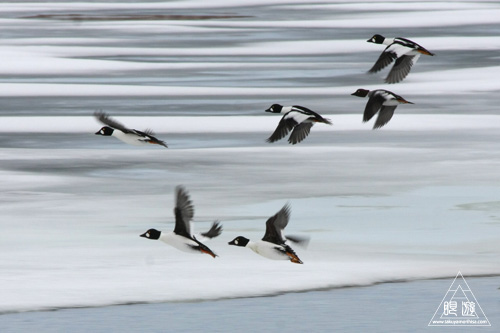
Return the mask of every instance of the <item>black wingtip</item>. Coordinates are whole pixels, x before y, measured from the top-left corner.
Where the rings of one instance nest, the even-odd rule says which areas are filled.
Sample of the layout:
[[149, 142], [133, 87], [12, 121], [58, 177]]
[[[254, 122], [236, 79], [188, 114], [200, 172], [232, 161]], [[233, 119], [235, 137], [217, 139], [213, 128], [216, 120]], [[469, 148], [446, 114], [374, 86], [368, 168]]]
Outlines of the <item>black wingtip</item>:
[[212, 239], [213, 238], [217, 237], [222, 234], [223, 229], [222, 225], [219, 220], [215, 220], [212, 225], [210, 229], [206, 232], [200, 234], [204, 237]]
[[98, 119], [107, 118], [108, 116], [108, 114], [101, 109], [94, 111], [93, 115]]
[[393, 84], [398, 83], [402, 81], [403, 81], [404, 77], [403, 79], [391, 79], [387, 78], [383, 81], [388, 84]]
[[291, 214], [291, 206], [290, 202], [286, 202], [284, 206], [283, 206], [281, 210], [287, 215], [290, 216]]

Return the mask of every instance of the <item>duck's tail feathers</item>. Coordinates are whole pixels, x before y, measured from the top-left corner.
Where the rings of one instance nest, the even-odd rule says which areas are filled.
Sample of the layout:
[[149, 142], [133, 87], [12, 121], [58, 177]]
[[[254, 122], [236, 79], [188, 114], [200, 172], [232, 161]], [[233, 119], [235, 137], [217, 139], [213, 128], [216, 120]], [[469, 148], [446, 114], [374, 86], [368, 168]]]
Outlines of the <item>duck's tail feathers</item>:
[[330, 119], [326, 118], [323, 118], [324, 122], [323, 120], [324, 123], [329, 125], [333, 125], [333, 124]]

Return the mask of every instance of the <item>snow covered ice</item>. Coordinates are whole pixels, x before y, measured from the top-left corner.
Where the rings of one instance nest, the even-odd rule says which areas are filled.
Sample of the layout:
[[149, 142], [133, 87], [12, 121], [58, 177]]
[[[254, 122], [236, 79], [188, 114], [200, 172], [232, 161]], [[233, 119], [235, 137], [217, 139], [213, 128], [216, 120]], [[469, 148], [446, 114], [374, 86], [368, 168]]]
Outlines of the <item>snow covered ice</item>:
[[[2, 229], [0, 237], [0, 312], [8, 312], [146, 302], [189, 301], [264, 295], [325, 288], [368, 285], [379, 282], [455, 276], [459, 269], [465, 275], [500, 274], [499, 252], [500, 180], [500, 117], [498, 113], [500, 4], [493, 2], [389, 2], [379, 3], [316, 1], [313, 6], [306, 1], [191, 1], [138, 3], [60, 2], [3, 3], [0, 94], [3, 102], [0, 114], [0, 222]], [[147, 229], [171, 230], [173, 226], [174, 188], [181, 183], [189, 190], [195, 206], [194, 231], [206, 230], [214, 219], [222, 220], [224, 234], [207, 244], [220, 256], [192, 255], [138, 237]], [[270, 261], [244, 250], [226, 244], [240, 234], [256, 240], [264, 235], [265, 221], [288, 201], [293, 209], [287, 233], [311, 236], [308, 249], [295, 248], [304, 265]], [[383, 49], [365, 42], [375, 33], [411, 38], [437, 55], [423, 58], [401, 84], [383, 85], [384, 72], [374, 75], [365, 74]], [[264, 112], [272, 103], [304, 105], [331, 119], [334, 126], [316, 126], [305, 141], [293, 147], [284, 141], [270, 145], [265, 142], [281, 118]], [[357, 89], [387, 88], [415, 103], [399, 107], [390, 123], [380, 130], [371, 131], [372, 123], [361, 123], [365, 101], [349, 95]], [[100, 125], [91, 114], [100, 108], [130, 128], [152, 128], [170, 149], [130, 147], [115, 139], [94, 136]], [[165, 11], [193, 15], [234, 13], [237, 18], [204, 20], [73, 20], [28, 18], [39, 14], [128, 15]]]

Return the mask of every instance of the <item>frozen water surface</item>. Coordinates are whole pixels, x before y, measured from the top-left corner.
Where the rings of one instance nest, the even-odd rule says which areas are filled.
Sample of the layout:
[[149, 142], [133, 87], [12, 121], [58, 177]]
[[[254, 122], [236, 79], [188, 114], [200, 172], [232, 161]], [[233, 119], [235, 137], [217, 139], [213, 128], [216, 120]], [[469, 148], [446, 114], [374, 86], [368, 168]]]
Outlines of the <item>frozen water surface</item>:
[[[124, 2], [45, 2], [1, 4], [2, 53], [0, 91], [3, 103], [0, 112], [0, 223], [3, 229], [0, 238], [0, 313], [137, 303], [191, 301], [260, 296], [406, 280], [454, 277], [459, 269], [466, 276], [500, 274], [498, 233], [500, 228], [500, 168], [498, 97], [500, 67], [498, 63], [500, 7], [497, 2], [428, 2], [406, 1], [375, 3], [323, 1], [218, 1]], [[220, 257], [190, 255], [138, 236], [150, 227], [170, 231], [173, 227], [174, 187], [180, 183], [188, 187], [195, 205], [195, 230], [207, 229], [213, 219], [221, 219], [225, 233], [208, 244]], [[266, 220], [289, 201], [293, 213], [286, 232], [311, 237], [308, 249], [295, 248], [305, 265], [268, 261], [245, 249], [226, 246], [238, 234], [257, 240], [263, 235]], [[437, 54], [433, 57], [422, 56], [404, 82], [394, 85], [382, 84], [387, 71], [373, 75], [366, 74], [384, 47], [365, 42], [373, 33], [411, 38]], [[271, 145], [265, 142], [279, 121], [279, 116], [263, 112], [273, 103], [305, 105], [332, 119], [333, 127], [317, 124], [304, 142], [293, 147], [284, 140]], [[392, 90], [416, 104], [399, 106], [392, 121], [381, 130], [371, 131], [372, 123], [360, 122], [366, 100], [350, 96], [357, 88]], [[100, 108], [131, 128], [152, 128], [170, 147], [130, 147], [117, 140], [93, 135], [101, 126], [91, 114]], [[494, 291], [482, 298], [491, 305], [498, 295]], [[184, 15], [184, 19], [150, 17], [154, 15]], [[381, 331], [399, 331], [390, 325], [383, 325]], [[430, 319], [438, 303], [427, 310]], [[362, 287], [356, 295], [366, 295]]]

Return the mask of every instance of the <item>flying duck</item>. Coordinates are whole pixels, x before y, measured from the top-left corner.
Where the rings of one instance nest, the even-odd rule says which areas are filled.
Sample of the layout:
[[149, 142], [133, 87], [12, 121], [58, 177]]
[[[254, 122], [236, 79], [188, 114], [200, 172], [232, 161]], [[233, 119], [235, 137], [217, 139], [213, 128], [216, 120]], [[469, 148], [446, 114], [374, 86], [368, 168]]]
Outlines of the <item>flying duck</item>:
[[[164, 232], [154, 229], [150, 229], [139, 236], [142, 237], [153, 240], [160, 240], [184, 252], [201, 253], [205, 253], [210, 255], [215, 258], [217, 255], [205, 245], [200, 242], [195, 236], [191, 234], [191, 221], [194, 215], [194, 207], [190, 199], [187, 191], [181, 186], [176, 186], [176, 204], [174, 209], [175, 219], [175, 229], [171, 232]], [[208, 232], [202, 233], [201, 236], [211, 239], [220, 235], [222, 231], [222, 227], [218, 221], [215, 221]]]
[[398, 104], [415, 104], [406, 100], [402, 97], [390, 91], [381, 89], [371, 91], [364, 89], [358, 89], [357, 91], [351, 94], [352, 95], [360, 97], [364, 97], [368, 96], [369, 98], [364, 111], [363, 118], [363, 122], [368, 122], [378, 111], [378, 116], [373, 127], [373, 129], [381, 128], [389, 122], [393, 115]]
[[267, 140], [267, 142], [272, 143], [281, 139], [287, 135], [292, 130], [291, 134], [288, 140], [289, 144], [297, 144], [307, 137], [313, 125], [318, 122], [332, 125], [331, 121], [323, 117], [317, 113], [305, 107], [294, 105], [296, 106], [283, 106], [279, 104], [274, 104], [265, 111], [267, 112], [284, 114], [274, 132]]
[[129, 129], [124, 126], [120, 123], [116, 121], [111, 118], [105, 113], [101, 111], [98, 111], [93, 114], [99, 121], [103, 123], [108, 126], [102, 127], [99, 131], [95, 133], [96, 135], [109, 136], [113, 136], [122, 141], [128, 144], [139, 146], [149, 144], [157, 144], [168, 148], [166, 143], [160, 140], [153, 136], [155, 134], [150, 130], [145, 130], [144, 132], [137, 130], [133, 129]]
[[395, 63], [385, 80], [386, 83], [397, 83], [403, 80], [409, 73], [412, 67], [418, 60], [421, 54], [432, 56], [435, 55], [420, 45], [408, 39], [399, 37], [393, 38], [386, 38], [378, 34], [377, 34], [366, 41], [368, 42], [386, 45], [387, 46], [371, 69], [367, 72], [371, 73], [375, 73], [381, 70], [390, 64], [395, 60]]
[[278, 260], [289, 260], [293, 263], [301, 264], [303, 263], [292, 248], [286, 243], [289, 240], [298, 243], [302, 243], [307, 241], [307, 239], [294, 236], [292, 237], [285, 237], [283, 233], [284, 228], [287, 226], [290, 216], [290, 207], [287, 203], [281, 210], [267, 220], [266, 225], [266, 229], [264, 237], [259, 241], [253, 242], [242, 236], [237, 237], [227, 244], [231, 245], [249, 248], [256, 253], [269, 259]]

